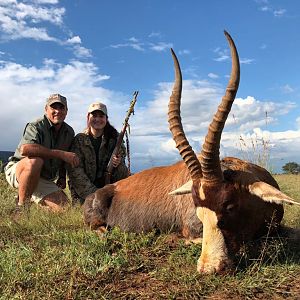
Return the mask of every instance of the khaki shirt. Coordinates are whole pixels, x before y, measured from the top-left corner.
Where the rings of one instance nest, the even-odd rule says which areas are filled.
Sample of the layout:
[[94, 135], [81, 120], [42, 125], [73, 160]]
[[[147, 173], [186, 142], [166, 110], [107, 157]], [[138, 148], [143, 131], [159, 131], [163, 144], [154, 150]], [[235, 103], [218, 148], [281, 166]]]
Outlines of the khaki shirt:
[[[57, 135], [55, 137], [54, 132], [55, 128], [54, 127], [50, 120], [49, 121], [45, 114], [44, 116], [33, 122], [28, 123], [25, 128], [20, 142], [15, 152], [13, 157], [9, 159], [13, 161], [18, 161], [25, 157], [20, 154], [20, 147], [25, 144], [38, 144], [43, 146], [49, 149], [56, 149], [65, 151], [69, 151], [72, 141], [74, 137], [74, 131], [71, 126], [64, 122], [61, 127]], [[42, 177], [48, 180], [54, 180], [58, 174], [58, 170], [63, 166], [63, 161], [56, 159], [44, 159], [44, 163], [41, 172], [41, 177]]]

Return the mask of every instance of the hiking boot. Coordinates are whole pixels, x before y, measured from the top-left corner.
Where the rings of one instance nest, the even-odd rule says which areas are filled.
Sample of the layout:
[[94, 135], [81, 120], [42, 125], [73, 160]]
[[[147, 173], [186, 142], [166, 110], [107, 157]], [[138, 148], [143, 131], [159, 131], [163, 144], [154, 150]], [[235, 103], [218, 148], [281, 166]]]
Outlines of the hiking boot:
[[23, 207], [18, 205], [19, 206], [17, 206], [13, 209], [12, 209], [10, 213], [11, 219], [15, 221], [21, 217], [23, 213], [24, 210]]
[[19, 199], [17, 195], [15, 199], [16, 205], [15, 203], [15, 208], [11, 210], [10, 214], [10, 218], [14, 221], [16, 222], [21, 219], [24, 215], [27, 215], [28, 217], [29, 209], [28, 205], [19, 205]]

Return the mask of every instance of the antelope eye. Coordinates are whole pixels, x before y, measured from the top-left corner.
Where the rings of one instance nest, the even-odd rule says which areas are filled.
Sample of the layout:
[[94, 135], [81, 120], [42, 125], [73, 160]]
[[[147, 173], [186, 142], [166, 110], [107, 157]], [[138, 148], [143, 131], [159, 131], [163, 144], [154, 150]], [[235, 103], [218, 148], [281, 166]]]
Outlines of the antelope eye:
[[236, 207], [236, 205], [234, 204], [228, 204], [226, 207], [226, 211], [230, 213], [233, 212]]

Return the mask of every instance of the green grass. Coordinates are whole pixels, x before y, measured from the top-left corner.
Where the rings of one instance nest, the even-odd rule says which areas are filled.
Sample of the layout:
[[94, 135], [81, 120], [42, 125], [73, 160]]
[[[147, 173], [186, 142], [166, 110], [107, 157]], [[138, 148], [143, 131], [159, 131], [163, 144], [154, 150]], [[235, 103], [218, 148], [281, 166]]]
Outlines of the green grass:
[[[276, 175], [274, 176], [280, 186], [281, 190], [285, 192], [288, 195], [299, 202], [300, 202], [300, 175], [284, 174], [280, 175]], [[284, 224], [294, 227], [299, 227], [300, 229], [300, 208], [295, 206], [285, 206], [285, 211]]]
[[[40, 210], [33, 206], [28, 217], [23, 219], [18, 225], [8, 218], [9, 211], [13, 208], [16, 191], [9, 187], [1, 173], [0, 180], [0, 200], [1, 206], [0, 217], [0, 299], [197, 299], [201, 298], [220, 299], [296, 299], [300, 293], [300, 248], [299, 241], [292, 241], [281, 238], [261, 240], [245, 246], [238, 257], [237, 271], [234, 275], [218, 276], [197, 274], [196, 263], [201, 250], [201, 245], [187, 245], [173, 235], [139, 234], [130, 234], [122, 232], [116, 228], [102, 237], [84, 227], [81, 207], [70, 207], [65, 213], [55, 214]], [[300, 201], [300, 175], [277, 175], [276, 178], [283, 191]], [[286, 206], [284, 224], [300, 228], [300, 208], [295, 206]]]

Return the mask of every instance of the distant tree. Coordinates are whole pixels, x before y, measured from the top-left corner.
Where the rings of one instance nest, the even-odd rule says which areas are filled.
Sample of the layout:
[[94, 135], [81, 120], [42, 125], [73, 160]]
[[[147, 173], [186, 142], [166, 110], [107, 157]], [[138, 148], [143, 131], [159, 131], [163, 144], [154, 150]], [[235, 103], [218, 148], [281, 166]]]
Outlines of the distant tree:
[[289, 174], [298, 174], [300, 171], [300, 165], [295, 162], [289, 162], [287, 163], [283, 166], [282, 167], [283, 172]]

